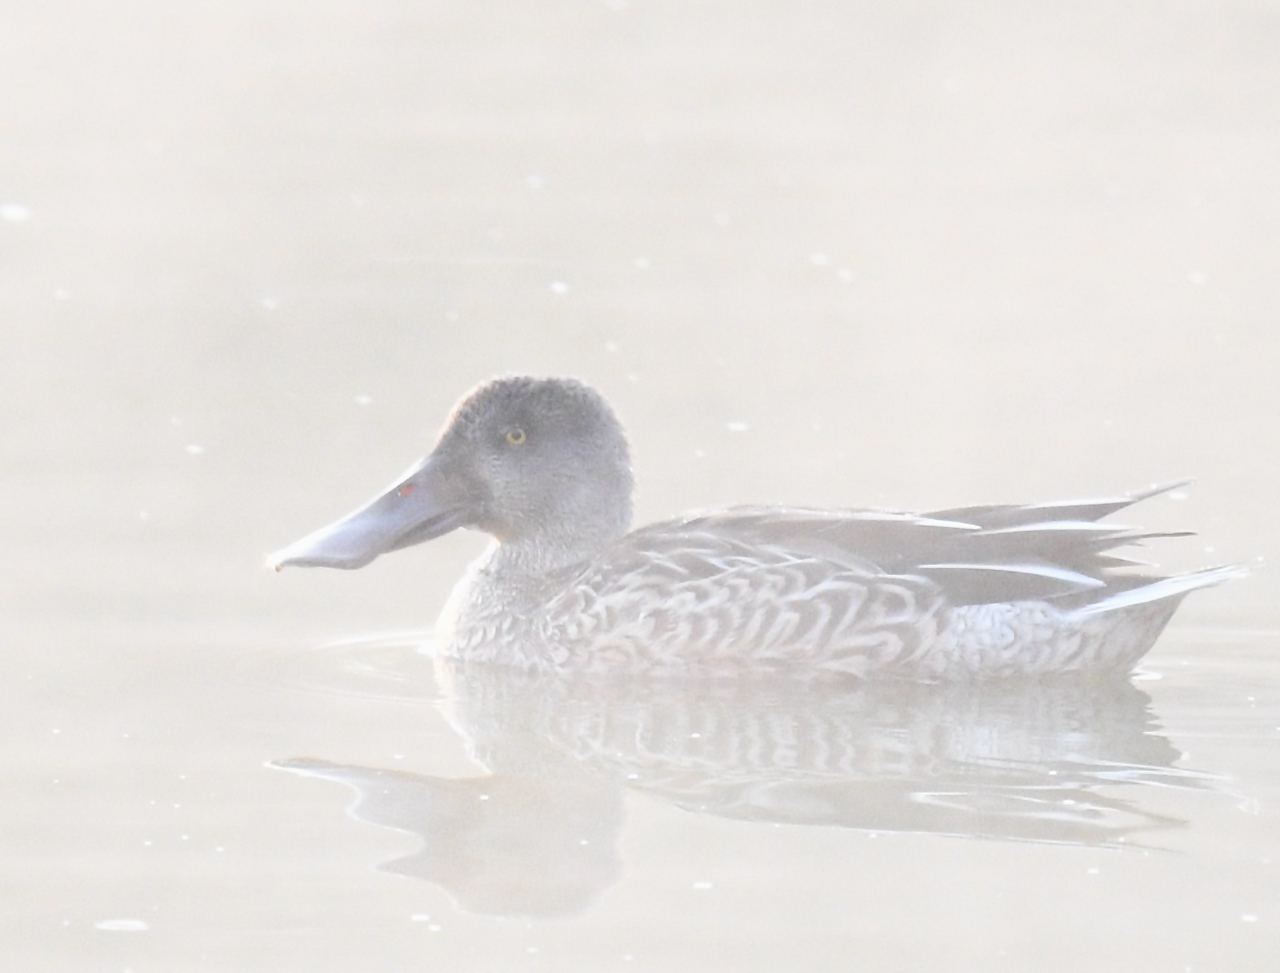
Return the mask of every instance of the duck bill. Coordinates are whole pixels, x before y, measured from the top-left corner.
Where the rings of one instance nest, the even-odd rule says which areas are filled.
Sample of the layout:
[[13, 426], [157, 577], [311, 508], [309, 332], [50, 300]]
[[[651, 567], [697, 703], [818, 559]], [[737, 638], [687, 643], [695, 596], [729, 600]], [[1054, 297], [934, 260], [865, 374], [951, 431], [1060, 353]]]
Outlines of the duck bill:
[[278, 572], [286, 566], [323, 567], [354, 569], [363, 567], [381, 554], [427, 541], [468, 524], [471, 502], [465, 486], [434, 453], [411, 469], [384, 493], [345, 517], [310, 534], [268, 557], [267, 565]]

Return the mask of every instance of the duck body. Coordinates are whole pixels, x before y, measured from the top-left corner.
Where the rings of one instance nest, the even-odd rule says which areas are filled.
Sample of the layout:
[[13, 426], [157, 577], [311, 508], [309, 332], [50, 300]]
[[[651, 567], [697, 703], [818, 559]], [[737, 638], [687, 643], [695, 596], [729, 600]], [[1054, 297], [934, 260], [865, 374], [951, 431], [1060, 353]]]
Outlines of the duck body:
[[1127, 671], [1149, 650], [1185, 594], [1241, 573], [1231, 566], [1165, 578], [1126, 573], [1114, 549], [1155, 536], [1098, 521], [1171, 486], [1106, 500], [960, 508], [920, 515], [868, 510], [831, 511], [784, 507], [741, 507], [690, 515], [628, 532], [632, 484], [625, 435], [604, 398], [583, 384], [567, 379], [503, 378], [481, 385], [457, 405], [434, 452], [368, 505], [272, 556], [272, 565], [359, 567], [379, 555], [464, 526], [487, 531], [496, 541], [459, 581], [436, 627], [443, 656], [549, 672], [702, 676], [774, 675], [943, 681]]
[[[1124, 577], [1078, 592], [1060, 590], [1080, 582], [1069, 574], [1025, 573], [1041, 565], [982, 561], [884, 566], [888, 562], [837, 550], [819, 553], [833, 535], [874, 542], [936, 543], [981, 555], [991, 536], [980, 527], [875, 511], [826, 512], [745, 507], [654, 524], [629, 534], [589, 561], [536, 577], [505, 565], [501, 546], [494, 546], [460, 581], [437, 626], [438, 643], [446, 656], [546, 671], [728, 676], [773, 673], [813, 676], [894, 677], [925, 681], [1127, 671], [1150, 649], [1186, 592], [1223, 581], [1234, 572], [1229, 567], [1164, 579]], [[1076, 522], [1036, 523], [1044, 532], [1081, 530]], [[1086, 533], [1090, 540], [1132, 534], [1122, 530]], [[1038, 507], [1002, 508], [1035, 517]]]

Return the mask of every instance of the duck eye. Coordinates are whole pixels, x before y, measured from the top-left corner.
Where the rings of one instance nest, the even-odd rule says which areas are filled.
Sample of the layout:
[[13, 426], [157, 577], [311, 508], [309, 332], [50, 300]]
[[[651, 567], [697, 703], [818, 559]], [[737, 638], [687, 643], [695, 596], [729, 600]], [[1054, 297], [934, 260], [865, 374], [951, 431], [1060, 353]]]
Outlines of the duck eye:
[[524, 430], [517, 428], [507, 432], [505, 438], [508, 443], [512, 445], [522, 445], [526, 440], [526, 434]]

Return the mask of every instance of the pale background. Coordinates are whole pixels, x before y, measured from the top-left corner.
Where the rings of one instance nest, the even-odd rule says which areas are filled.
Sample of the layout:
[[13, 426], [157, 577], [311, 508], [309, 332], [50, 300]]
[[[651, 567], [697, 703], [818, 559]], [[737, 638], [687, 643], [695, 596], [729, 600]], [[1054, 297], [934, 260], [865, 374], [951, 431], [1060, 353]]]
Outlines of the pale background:
[[[1280, 886], [1267, 864], [1277, 847], [1280, 707], [1275, 499], [1280, 488], [1280, 6], [1273, 2], [858, 3], [854, 2], [137, 2], [9, 4], [0, 13], [0, 535], [3, 539], [3, 962], [30, 970], [767, 969], [1271, 969], [1280, 950]], [[609, 394], [633, 436], [640, 522], [719, 502], [772, 502], [905, 508], [1100, 495], [1195, 476], [1187, 499], [1150, 501], [1137, 522], [1201, 535], [1159, 550], [1165, 565], [1251, 564], [1255, 577], [1191, 598], [1150, 660], [1155, 670], [1189, 664], [1192, 676], [1147, 687], [1168, 735], [1237, 797], [1183, 806], [1179, 849], [1158, 861], [1107, 852], [1108, 877], [1087, 876], [1080, 851], [910, 835], [870, 849], [857, 832], [731, 824], [630, 798], [621, 879], [581, 916], [546, 924], [471, 916], [436, 888], [371, 870], [413, 840], [343, 818], [341, 790], [263, 768], [264, 761], [304, 755], [385, 765], [395, 753], [438, 775], [476, 772], [424, 698], [355, 693], [311, 651], [333, 640], [427, 625], [481, 538], [457, 535], [356, 572], [263, 573], [261, 557], [367, 498], [426, 450], [456, 395], [487, 375], [508, 371], [580, 375]], [[717, 869], [739, 876], [727, 891], [689, 900], [690, 882]], [[95, 922], [134, 916], [147, 932], [100, 931]], [[432, 936], [410, 914], [444, 916]]]

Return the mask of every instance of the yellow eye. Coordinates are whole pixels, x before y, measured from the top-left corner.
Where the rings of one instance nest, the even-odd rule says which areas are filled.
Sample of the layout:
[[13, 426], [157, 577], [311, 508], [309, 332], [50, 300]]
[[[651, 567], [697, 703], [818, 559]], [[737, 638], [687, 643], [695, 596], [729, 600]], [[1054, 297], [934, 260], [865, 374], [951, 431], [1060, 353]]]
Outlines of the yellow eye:
[[512, 445], [522, 445], [526, 440], [526, 434], [524, 430], [517, 428], [507, 432], [505, 437], [507, 442]]

